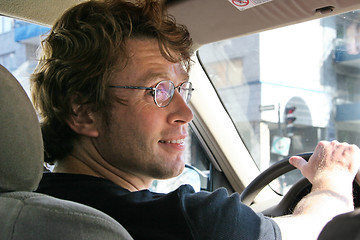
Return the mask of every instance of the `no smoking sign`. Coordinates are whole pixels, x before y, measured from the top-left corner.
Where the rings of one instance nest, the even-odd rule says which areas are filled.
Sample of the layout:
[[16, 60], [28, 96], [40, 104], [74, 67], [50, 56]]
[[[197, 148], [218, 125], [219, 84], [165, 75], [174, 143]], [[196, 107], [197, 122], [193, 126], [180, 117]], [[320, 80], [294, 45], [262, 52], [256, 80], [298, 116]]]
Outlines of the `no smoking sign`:
[[254, 7], [255, 7], [262, 4], [273, 1], [271, 0], [229, 0], [230, 3], [241, 11]]
[[237, 6], [242, 7], [244, 7], [248, 5], [249, 4], [249, 0], [232, 0], [232, 3]]

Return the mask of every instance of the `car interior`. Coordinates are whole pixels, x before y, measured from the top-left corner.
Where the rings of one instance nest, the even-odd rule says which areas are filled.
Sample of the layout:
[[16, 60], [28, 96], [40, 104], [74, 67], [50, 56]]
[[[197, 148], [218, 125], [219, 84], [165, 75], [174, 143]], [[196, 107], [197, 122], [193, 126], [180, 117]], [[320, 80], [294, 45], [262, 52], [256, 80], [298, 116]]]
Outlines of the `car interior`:
[[[184, 173], [175, 179], [154, 181], [151, 191], [168, 192], [182, 184], [190, 184], [198, 191], [203, 190], [212, 191], [223, 186], [230, 193], [238, 192], [243, 202], [255, 210], [269, 216], [278, 216], [290, 214], [297, 203], [310, 191], [311, 184], [287, 162], [290, 156], [299, 154], [305, 158], [309, 158], [318, 141], [335, 139], [360, 146], [360, 0], [162, 0], [169, 12], [178, 22], [187, 26], [194, 42], [194, 53], [190, 77], [195, 90], [190, 103], [194, 118], [189, 127], [191, 134], [186, 155], [187, 163]], [[122, 226], [106, 214], [86, 206], [40, 194], [34, 193], [44, 171], [42, 138], [38, 118], [29, 98], [29, 76], [36, 65], [36, 53], [42, 38], [62, 13], [83, 0], [46, 1], [36, 0], [0, 0], [0, 67], [0, 116], [1, 120], [0, 183], [0, 239], [133, 239]], [[354, 182], [354, 207], [360, 207], [360, 187]], [[22, 51], [22, 58], [16, 55]]]
[[32, 192], [37, 188], [43, 172], [43, 147], [40, 127], [37, 116], [27, 95], [13, 75], [3, 67], [0, 67], [0, 78], [1, 128], [0, 134], [2, 138], [1, 145], [1, 159], [0, 167], [1, 171], [0, 192], [0, 214], [1, 218], [0, 239], [101, 239], [132, 239], [125, 229], [117, 222], [105, 214], [92, 208], [73, 202], [58, 199], [45, 195]]

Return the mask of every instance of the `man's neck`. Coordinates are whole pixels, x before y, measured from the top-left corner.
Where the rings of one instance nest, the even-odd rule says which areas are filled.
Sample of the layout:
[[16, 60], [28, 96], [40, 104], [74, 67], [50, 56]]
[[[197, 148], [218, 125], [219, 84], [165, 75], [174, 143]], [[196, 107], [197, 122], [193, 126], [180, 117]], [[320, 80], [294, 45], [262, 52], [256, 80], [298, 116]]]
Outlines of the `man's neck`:
[[148, 188], [152, 181], [144, 181], [133, 174], [123, 171], [113, 166], [103, 159], [96, 149], [89, 138], [83, 138], [77, 141], [71, 154], [64, 158], [56, 162], [53, 172], [65, 173], [82, 174], [98, 177], [104, 178], [109, 180], [122, 187], [131, 191], [136, 191]]

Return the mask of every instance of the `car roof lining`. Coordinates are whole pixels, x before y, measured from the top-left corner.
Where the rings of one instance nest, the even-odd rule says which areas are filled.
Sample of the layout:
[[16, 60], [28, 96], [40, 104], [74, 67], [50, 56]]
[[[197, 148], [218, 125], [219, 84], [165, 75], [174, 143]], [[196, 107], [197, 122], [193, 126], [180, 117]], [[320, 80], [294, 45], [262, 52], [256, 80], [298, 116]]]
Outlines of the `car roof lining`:
[[[274, 0], [243, 11], [240, 11], [227, 0], [168, 0], [164, 2], [168, 5], [169, 12], [177, 19], [177, 22], [188, 26], [194, 42], [194, 47], [197, 48], [204, 44], [230, 38], [237, 36], [241, 36], [309, 20], [323, 17], [327, 15], [333, 15], [360, 8], [360, 1], [356, 0], [320, 0], [316, 1], [310, 0]], [[48, 26], [51, 26], [62, 13], [70, 7], [84, 1], [81, 0], [64, 0], [60, 1], [56, 0], [51, 1], [35, 0], [27, 0], [25, 5], [22, 0], [2, 0], [0, 3], [0, 14]], [[327, 11], [323, 14], [316, 10], [328, 7], [332, 7], [334, 11]], [[39, 11], [39, 9], [46, 9], [46, 11]], [[215, 17], [221, 14], [221, 18]]]

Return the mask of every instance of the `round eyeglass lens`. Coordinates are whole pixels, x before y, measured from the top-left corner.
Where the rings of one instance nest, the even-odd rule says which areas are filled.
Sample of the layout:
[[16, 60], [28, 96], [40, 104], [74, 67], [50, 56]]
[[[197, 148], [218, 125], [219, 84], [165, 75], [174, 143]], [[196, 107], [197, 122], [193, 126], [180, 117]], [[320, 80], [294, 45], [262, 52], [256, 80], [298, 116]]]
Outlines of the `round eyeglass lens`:
[[179, 92], [182, 97], [186, 103], [188, 103], [191, 97], [192, 87], [192, 86], [191, 82], [185, 82], [181, 84], [179, 88]]
[[166, 107], [170, 102], [174, 94], [174, 86], [172, 82], [170, 81], [162, 81], [157, 84], [155, 92], [155, 100], [156, 104], [160, 107]]

